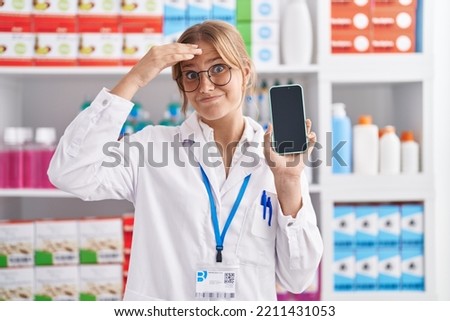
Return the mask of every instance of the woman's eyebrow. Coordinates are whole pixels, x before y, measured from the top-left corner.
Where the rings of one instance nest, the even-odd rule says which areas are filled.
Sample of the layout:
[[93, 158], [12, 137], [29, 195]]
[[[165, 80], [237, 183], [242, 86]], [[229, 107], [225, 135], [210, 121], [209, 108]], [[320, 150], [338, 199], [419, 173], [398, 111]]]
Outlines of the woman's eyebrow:
[[[193, 63], [185, 63], [187, 64], [182, 64], [181, 67], [182, 69], [191, 68], [196, 65]], [[218, 60], [222, 60], [223, 61], [222, 57], [218, 56], [219, 57], [215, 57], [207, 60], [205, 63], [210, 63], [214, 62]]]

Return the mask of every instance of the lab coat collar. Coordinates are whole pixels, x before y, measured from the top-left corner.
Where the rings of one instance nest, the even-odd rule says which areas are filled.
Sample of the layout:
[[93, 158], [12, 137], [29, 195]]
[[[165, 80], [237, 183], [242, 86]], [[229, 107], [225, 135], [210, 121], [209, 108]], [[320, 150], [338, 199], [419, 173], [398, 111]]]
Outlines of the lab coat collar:
[[202, 166], [210, 181], [211, 186], [218, 200], [218, 196], [223, 195], [232, 188], [235, 184], [241, 184], [244, 178], [260, 167], [265, 160], [263, 152], [263, 148], [264, 130], [257, 122], [250, 118], [245, 117], [246, 125], [244, 135], [246, 147], [249, 152], [247, 155], [241, 155], [236, 164], [231, 169], [228, 177], [221, 190], [216, 179], [216, 175], [213, 168], [205, 164], [205, 160], [202, 151], [207, 142], [198, 119], [198, 114], [195, 112], [184, 121], [180, 128], [180, 134], [183, 145], [187, 147], [194, 146], [191, 150], [196, 161]]

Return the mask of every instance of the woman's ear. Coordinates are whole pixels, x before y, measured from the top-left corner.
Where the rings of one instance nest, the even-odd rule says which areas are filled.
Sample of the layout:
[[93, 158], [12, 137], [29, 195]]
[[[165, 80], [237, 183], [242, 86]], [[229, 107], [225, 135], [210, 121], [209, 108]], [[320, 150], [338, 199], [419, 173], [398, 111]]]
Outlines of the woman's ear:
[[244, 89], [249, 87], [252, 85], [251, 80], [251, 65], [247, 59], [245, 61], [245, 65], [242, 72], [244, 77], [243, 81], [243, 85]]

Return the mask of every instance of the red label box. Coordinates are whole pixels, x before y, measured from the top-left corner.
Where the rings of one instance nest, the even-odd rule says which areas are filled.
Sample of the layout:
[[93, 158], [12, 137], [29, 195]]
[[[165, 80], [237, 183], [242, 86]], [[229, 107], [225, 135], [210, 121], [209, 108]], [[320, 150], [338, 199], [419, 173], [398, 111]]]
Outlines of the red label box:
[[393, 6], [391, 7], [374, 7], [372, 15], [372, 26], [373, 30], [372, 47], [375, 52], [386, 52], [390, 53], [401, 52], [415, 52], [415, 44], [416, 14], [414, 9], [402, 8], [398, 6]]
[[370, 0], [373, 1], [373, 6], [376, 7], [394, 7], [404, 9], [411, 9], [415, 10], [417, 6], [417, 0]]
[[372, 51], [371, 40], [371, 31], [369, 30], [356, 32], [352, 30], [342, 30], [344, 31], [333, 32], [331, 41], [331, 45], [332, 53], [367, 53]]
[[[341, 2], [333, 1], [331, 11], [331, 47], [332, 53], [362, 53], [371, 52], [371, 47], [370, 43], [371, 37], [371, 28], [370, 19], [371, 9], [368, 0], [367, 3], [359, 1], [343, 1]], [[365, 5], [357, 5], [356, 3], [361, 4]]]

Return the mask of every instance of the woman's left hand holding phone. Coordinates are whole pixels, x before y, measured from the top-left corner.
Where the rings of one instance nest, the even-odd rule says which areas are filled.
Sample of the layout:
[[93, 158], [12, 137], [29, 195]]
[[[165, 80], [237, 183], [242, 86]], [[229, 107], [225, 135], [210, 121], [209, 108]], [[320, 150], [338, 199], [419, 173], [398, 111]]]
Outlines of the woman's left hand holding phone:
[[119, 82], [111, 91], [111, 93], [126, 99], [131, 100], [139, 89], [145, 86], [159, 74], [163, 70], [168, 67], [170, 67], [181, 61], [193, 59], [196, 55], [200, 55], [203, 51], [195, 44], [172, 43], [158, 46], [153, 46], [123, 78]]
[[303, 171], [308, 162], [308, 158], [316, 142], [316, 135], [312, 130], [312, 123], [310, 119], [306, 119], [306, 128], [308, 143], [308, 149], [306, 153], [302, 153], [283, 155], [277, 154], [272, 146], [271, 138], [272, 132], [272, 125], [270, 125], [264, 136], [264, 151], [266, 160], [273, 173], [275, 181], [275, 186], [277, 191], [278, 197], [283, 212], [296, 218], [296, 214], [302, 206], [301, 177]]

